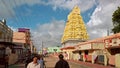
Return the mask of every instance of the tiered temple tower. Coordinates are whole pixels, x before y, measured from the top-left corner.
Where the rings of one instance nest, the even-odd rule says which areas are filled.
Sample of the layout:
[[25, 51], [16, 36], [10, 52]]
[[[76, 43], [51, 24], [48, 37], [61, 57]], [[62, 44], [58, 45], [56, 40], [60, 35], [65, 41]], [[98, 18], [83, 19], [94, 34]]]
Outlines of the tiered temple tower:
[[84, 22], [81, 15], [80, 14], [80, 10], [78, 6], [75, 6], [68, 16], [68, 20], [67, 20], [63, 35], [62, 40], [63, 41], [61, 41], [64, 46], [69, 46], [77, 44], [78, 42], [82, 42], [87, 40], [88, 38], [88, 36]]

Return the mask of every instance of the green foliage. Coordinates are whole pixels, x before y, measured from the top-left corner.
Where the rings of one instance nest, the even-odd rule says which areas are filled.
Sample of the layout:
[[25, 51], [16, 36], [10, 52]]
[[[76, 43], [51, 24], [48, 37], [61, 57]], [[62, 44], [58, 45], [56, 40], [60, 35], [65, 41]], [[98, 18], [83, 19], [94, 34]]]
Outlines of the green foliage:
[[114, 27], [112, 30], [114, 33], [119, 33], [120, 31], [120, 7], [118, 7], [118, 9], [113, 13], [112, 18], [113, 23]]

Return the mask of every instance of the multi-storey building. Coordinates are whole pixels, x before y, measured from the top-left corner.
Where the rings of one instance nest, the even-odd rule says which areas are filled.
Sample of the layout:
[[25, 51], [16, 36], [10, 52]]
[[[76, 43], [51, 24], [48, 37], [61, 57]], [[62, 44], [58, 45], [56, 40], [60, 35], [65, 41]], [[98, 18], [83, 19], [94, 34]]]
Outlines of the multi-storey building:
[[13, 32], [13, 30], [9, 28], [6, 24], [6, 20], [2, 19], [4, 20], [0, 20], [0, 41], [8, 42], [12, 42]]
[[26, 54], [30, 51], [31, 46], [30, 43], [31, 45], [30, 34], [30, 29], [24, 28], [19, 28], [18, 31], [13, 33], [13, 42], [18, 46], [14, 47], [15, 52], [19, 55], [18, 59], [21, 60], [23, 60]]
[[[6, 20], [4, 19], [2, 20], [0, 20], [0, 49], [4, 48], [3, 49], [3, 50], [7, 49], [8, 49], [11, 50], [9, 49], [13, 46], [10, 45], [13, 45], [12, 40], [13, 34], [13, 30], [9, 28], [6, 24]], [[5, 51], [0, 50], [3, 52]], [[9, 51], [7, 50], [5, 50], [7, 51]]]
[[3, 64], [4, 64], [5, 59], [4, 61], [5, 54], [10, 55], [14, 44], [12, 43], [13, 31], [13, 30], [9, 28], [6, 24], [6, 20], [4, 19], [2, 20], [0, 20], [0, 65]]
[[24, 44], [24, 47], [29, 49], [30, 47], [30, 40], [31, 42], [30, 35], [30, 29], [24, 28], [20, 28], [19, 27], [18, 32], [14, 32], [13, 35], [13, 42], [16, 43], [20, 43]]

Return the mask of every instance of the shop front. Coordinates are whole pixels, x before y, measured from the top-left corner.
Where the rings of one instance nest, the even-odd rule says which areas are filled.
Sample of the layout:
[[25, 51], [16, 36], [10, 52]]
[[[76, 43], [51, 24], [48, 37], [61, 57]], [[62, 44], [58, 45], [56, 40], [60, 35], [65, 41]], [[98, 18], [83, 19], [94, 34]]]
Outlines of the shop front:
[[5, 64], [5, 58], [7, 54], [9, 56], [10, 55], [12, 50], [13, 50], [13, 46], [14, 46], [16, 45], [10, 42], [0, 42], [0, 66], [4, 66]]

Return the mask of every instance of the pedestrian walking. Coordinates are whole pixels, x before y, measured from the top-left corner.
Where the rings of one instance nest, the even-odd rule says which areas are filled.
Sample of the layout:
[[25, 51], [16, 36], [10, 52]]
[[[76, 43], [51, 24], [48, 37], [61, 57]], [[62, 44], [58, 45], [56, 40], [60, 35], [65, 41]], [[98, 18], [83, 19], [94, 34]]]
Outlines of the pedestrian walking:
[[9, 59], [9, 56], [7, 54], [5, 57], [5, 68], [8, 68], [9, 64], [8, 66]]
[[62, 58], [64, 58], [65, 57], [61, 54], [57, 57], [59, 57], [59, 61], [56, 63], [55, 68], [70, 68], [68, 62]]
[[39, 62], [41, 66], [40, 68], [46, 68], [46, 66], [44, 60], [42, 56], [40, 56], [38, 60], [38, 64]]
[[68, 54], [69, 53], [65, 52], [65, 59], [68, 60]]
[[29, 50], [27, 55], [26, 53], [25, 64], [25, 68], [27, 68], [27, 66], [31, 61], [32, 63], [33, 58], [32, 60], [32, 55], [30, 51]]
[[35, 56], [33, 57], [33, 61], [28, 64], [27, 68], [40, 68], [40, 64], [38, 62], [38, 58], [39, 57]]

